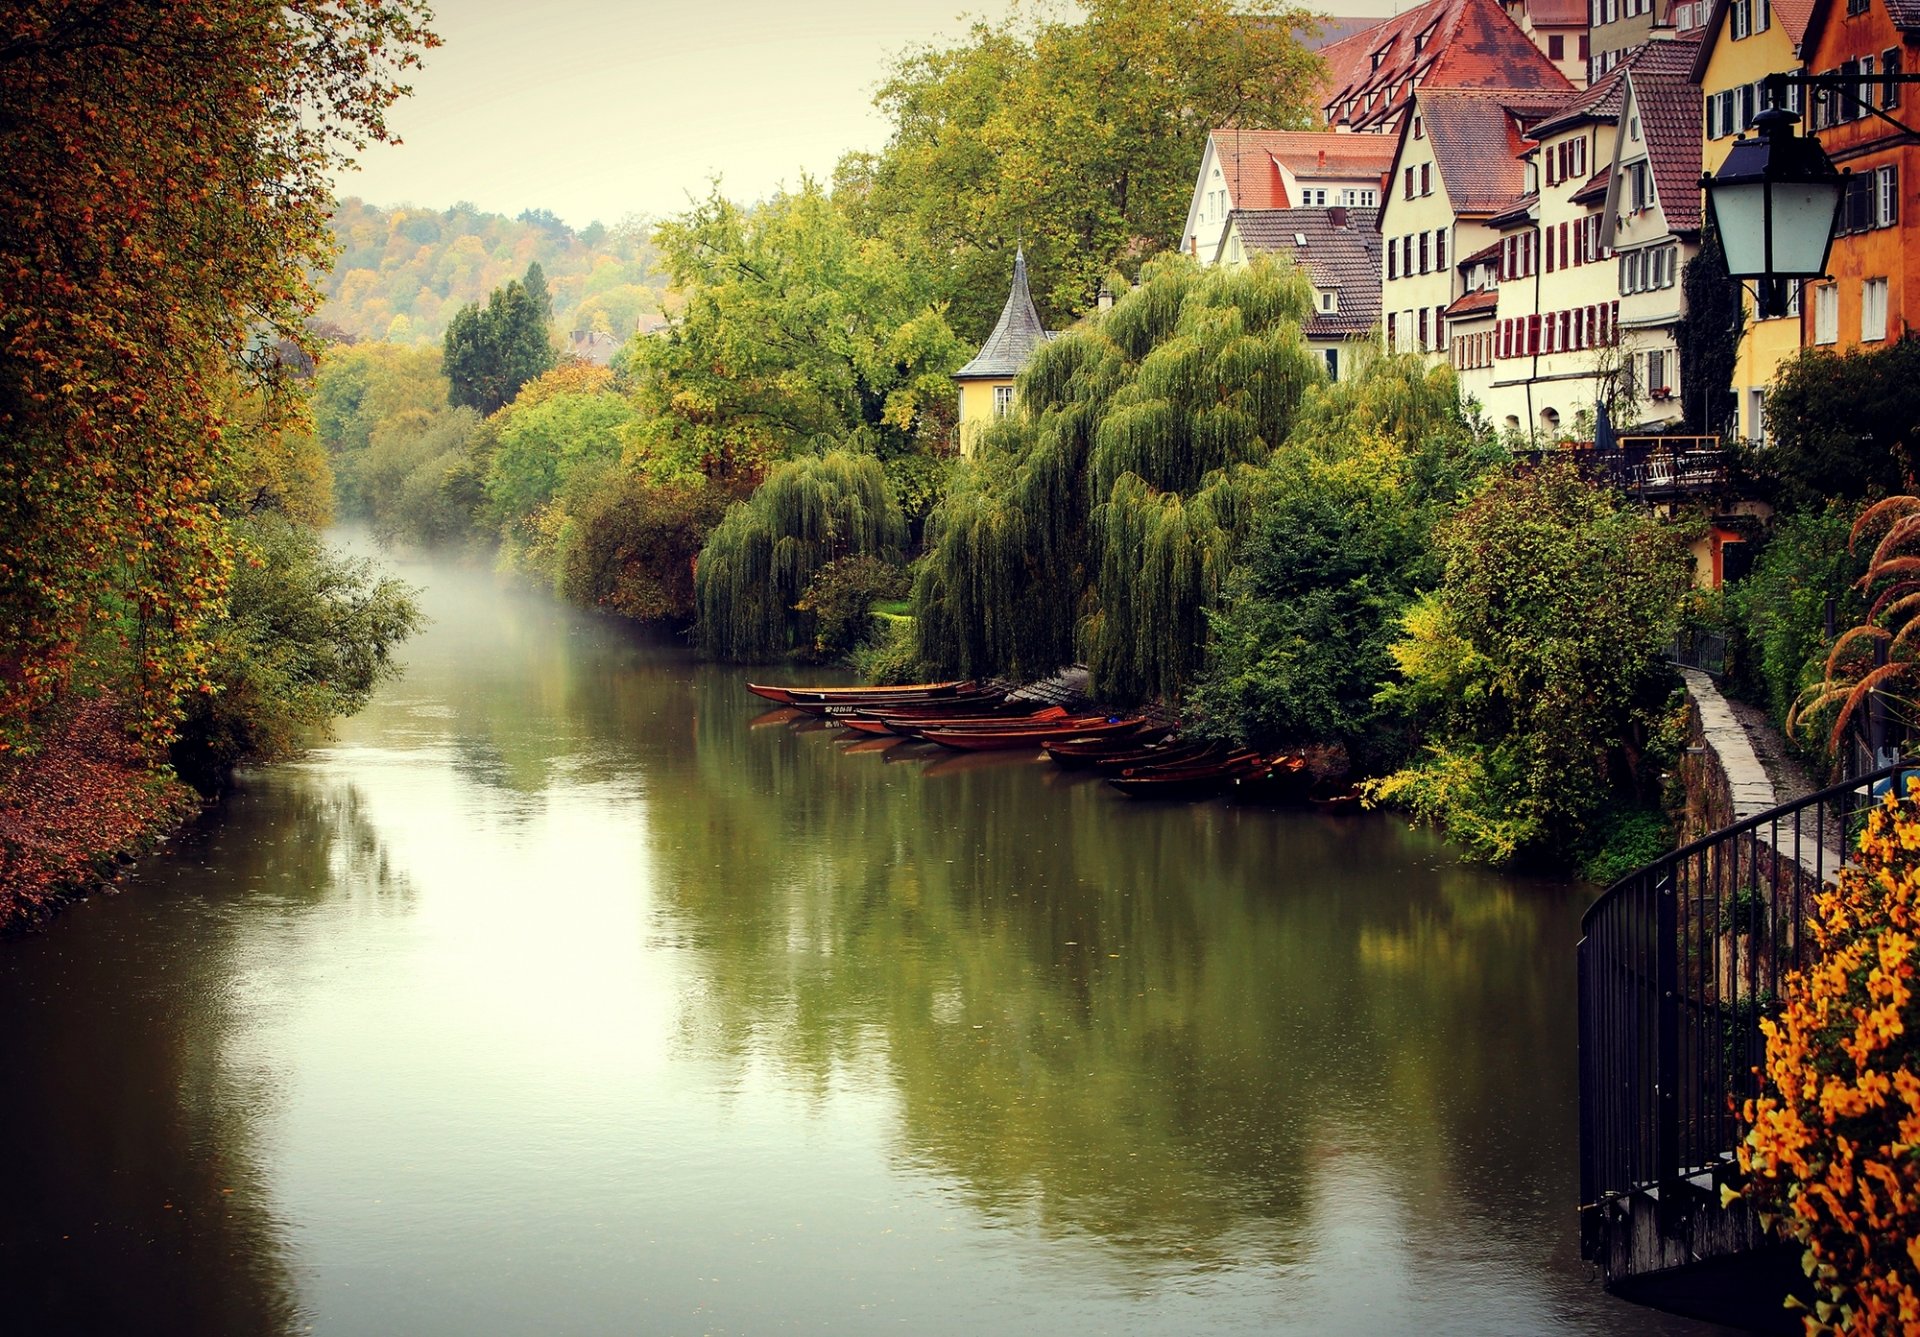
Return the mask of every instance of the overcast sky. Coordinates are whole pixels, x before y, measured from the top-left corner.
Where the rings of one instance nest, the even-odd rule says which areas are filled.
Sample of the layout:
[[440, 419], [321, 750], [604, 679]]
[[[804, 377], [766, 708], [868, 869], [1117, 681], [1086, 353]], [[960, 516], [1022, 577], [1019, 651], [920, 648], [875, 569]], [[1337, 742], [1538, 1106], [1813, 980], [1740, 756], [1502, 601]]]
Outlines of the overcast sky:
[[[415, 93], [388, 118], [404, 144], [370, 147], [360, 169], [337, 181], [338, 192], [385, 206], [409, 203], [441, 209], [463, 200], [509, 215], [544, 207], [578, 228], [596, 219], [610, 224], [631, 213], [659, 216], [681, 211], [716, 175], [735, 199], [756, 199], [808, 172], [825, 181], [844, 151], [882, 146], [888, 128], [870, 100], [891, 56], [910, 44], [963, 37], [970, 14], [997, 21], [1009, 11], [1009, 0], [675, 0], [565, 0], [539, 8], [516, 0], [435, 0], [435, 28], [445, 42], [412, 77]], [[1389, 13], [1405, 6], [1390, 0], [1323, 0], [1315, 7], [1338, 13]]]

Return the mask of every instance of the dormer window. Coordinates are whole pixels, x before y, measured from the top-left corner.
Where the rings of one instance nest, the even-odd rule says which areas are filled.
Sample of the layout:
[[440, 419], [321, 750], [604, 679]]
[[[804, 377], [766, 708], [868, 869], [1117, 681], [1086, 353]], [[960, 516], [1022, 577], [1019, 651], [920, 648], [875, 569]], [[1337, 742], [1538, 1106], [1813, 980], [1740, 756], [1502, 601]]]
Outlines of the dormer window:
[[1337, 311], [1337, 300], [1335, 292], [1323, 290], [1319, 293], [1320, 311], [1324, 313], [1331, 313]]
[[1381, 67], [1387, 53], [1388, 47], [1384, 46], [1372, 53], [1370, 69], [1377, 70]]

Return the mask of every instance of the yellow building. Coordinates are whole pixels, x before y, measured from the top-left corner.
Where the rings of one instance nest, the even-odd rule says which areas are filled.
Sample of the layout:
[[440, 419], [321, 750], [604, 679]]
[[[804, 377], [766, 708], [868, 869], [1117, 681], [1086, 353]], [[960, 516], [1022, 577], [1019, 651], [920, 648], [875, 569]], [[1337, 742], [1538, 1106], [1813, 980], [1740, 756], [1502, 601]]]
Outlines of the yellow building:
[[[1761, 82], [1767, 74], [1799, 71], [1802, 66], [1800, 47], [1810, 11], [1808, 0], [1718, 0], [1711, 9], [1692, 77], [1705, 96], [1702, 167], [1708, 175], [1719, 170], [1737, 134], [1746, 133], [1762, 107]], [[1782, 362], [1799, 353], [1801, 337], [1797, 284], [1789, 292], [1786, 309], [1757, 320], [1752, 291], [1746, 294], [1747, 319], [1732, 383], [1738, 400], [1738, 435], [1758, 443], [1765, 440], [1764, 396]], [[1790, 90], [1790, 105], [1798, 110], [1798, 90]]]
[[981, 431], [988, 423], [1011, 412], [1015, 401], [1015, 380], [1039, 346], [1050, 339], [1030, 295], [1023, 250], [1017, 252], [1012, 287], [998, 322], [974, 359], [952, 376], [959, 388], [959, 445], [962, 456], [973, 455]]

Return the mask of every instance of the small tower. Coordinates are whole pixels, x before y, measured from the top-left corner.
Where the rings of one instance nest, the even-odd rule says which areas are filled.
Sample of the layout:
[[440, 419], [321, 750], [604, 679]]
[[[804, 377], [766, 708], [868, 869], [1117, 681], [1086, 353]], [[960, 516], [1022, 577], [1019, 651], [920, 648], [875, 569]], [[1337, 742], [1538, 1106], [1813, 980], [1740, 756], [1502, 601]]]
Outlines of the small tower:
[[1005, 416], [1014, 405], [1014, 381], [1038, 347], [1052, 337], [1044, 328], [1030, 294], [1022, 247], [1016, 253], [1012, 286], [997, 324], [974, 359], [953, 374], [959, 389], [959, 443], [962, 456], [973, 455], [981, 429], [995, 418]]

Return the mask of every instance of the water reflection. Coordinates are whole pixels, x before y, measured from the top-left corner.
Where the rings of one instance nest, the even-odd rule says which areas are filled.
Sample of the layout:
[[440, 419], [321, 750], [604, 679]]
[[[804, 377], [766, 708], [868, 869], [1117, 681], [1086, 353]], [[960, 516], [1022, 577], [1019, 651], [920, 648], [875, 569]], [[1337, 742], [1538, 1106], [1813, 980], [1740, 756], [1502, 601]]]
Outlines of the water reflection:
[[1388, 820], [1125, 803], [1096, 783], [1004, 756], [943, 760], [916, 746], [873, 747], [763, 710], [728, 671], [469, 574], [426, 570], [435, 625], [408, 649], [409, 675], [306, 763], [253, 775], [203, 841], [35, 939], [0, 947], [0, 1014], [24, 1019], [0, 1052], [18, 1099], [0, 1105], [0, 1245], [0, 1278], [45, 1330], [404, 1333], [838, 1330], [1698, 1332], [1607, 1300], [1573, 1257], [1571, 944], [1578, 897], [1461, 868], [1439, 843]]

